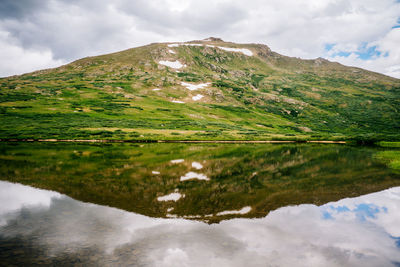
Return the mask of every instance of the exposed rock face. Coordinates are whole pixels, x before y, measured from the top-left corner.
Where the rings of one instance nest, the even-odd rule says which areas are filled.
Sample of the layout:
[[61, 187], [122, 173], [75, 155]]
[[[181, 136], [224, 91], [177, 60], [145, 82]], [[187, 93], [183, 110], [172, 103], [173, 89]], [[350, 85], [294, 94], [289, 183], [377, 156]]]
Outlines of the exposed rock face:
[[204, 41], [221, 42], [224, 42], [221, 38], [211, 37], [208, 38], [204, 39]]
[[325, 63], [329, 63], [329, 61], [323, 58], [320, 57], [314, 60], [315, 65], [319, 66], [320, 65], [324, 64]]
[[267, 45], [258, 44], [257, 47], [257, 55], [264, 58], [269, 58], [274, 56], [274, 54], [271, 50]]

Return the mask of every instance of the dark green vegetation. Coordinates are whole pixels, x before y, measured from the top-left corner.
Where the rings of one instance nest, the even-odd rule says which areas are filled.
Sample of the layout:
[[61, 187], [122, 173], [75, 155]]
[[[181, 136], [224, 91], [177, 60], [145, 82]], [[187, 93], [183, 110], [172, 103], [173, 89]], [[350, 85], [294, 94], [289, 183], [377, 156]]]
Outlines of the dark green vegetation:
[[[133, 140], [181, 139], [190, 140], [288, 140], [334, 140], [353, 139], [362, 141], [399, 140], [400, 124], [400, 81], [383, 75], [330, 62], [323, 59], [308, 60], [286, 57], [273, 52], [266, 45], [250, 44], [244, 45], [223, 42], [215, 39], [211, 41], [196, 41], [204, 46], [189, 46], [169, 47], [165, 44], [153, 44], [112, 54], [82, 59], [62, 67], [0, 79], [0, 138], [110, 139]], [[225, 51], [206, 44], [229, 47], [246, 48], [253, 52], [253, 56], [247, 56], [241, 53]], [[187, 66], [179, 71], [159, 64], [160, 60], [179, 61]], [[190, 92], [180, 82], [201, 83], [210, 83], [208, 87]], [[192, 100], [197, 93], [205, 96], [200, 100]], [[186, 102], [184, 104], [171, 102], [174, 100]]]
[[[376, 153], [386, 153], [381, 148], [340, 145], [302, 144], [269, 145], [253, 144], [117, 144], [96, 145], [54, 143], [0, 143], [0, 179], [57, 191], [68, 195], [79, 200], [116, 207], [154, 217], [166, 217], [169, 208], [175, 208], [168, 213], [179, 216], [215, 222], [235, 216], [246, 217], [263, 217], [270, 211], [286, 205], [308, 203], [320, 204], [348, 197], [352, 197], [400, 185], [400, 176], [385, 166], [385, 162], [376, 157]], [[233, 215], [217, 216], [218, 212], [241, 209], [249, 205], [253, 209], [245, 215]], [[161, 202], [156, 199], [176, 191], [185, 196], [176, 202], [171, 201]], [[209, 180], [179, 180], [190, 171], [208, 176]], [[204, 167], [198, 170], [192, 166], [193, 162], [201, 163]], [[185, 159], [180, 163], [171, 163], [176, 159]]]

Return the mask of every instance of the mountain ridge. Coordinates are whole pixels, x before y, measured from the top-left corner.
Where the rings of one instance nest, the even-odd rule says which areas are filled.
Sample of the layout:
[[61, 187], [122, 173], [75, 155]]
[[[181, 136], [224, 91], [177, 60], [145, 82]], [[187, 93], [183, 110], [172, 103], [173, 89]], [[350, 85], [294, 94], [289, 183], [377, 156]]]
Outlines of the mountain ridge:
[[62, 65], [56, 67], [37, 70], [30, 72], [22, 74], [8, 76], [3, 78], [17, 77], [29, 74], [35, 74], [58, 69], [84, 60], [96, 58], [102, 56], [117, 54], [123, 52], [130, 51], [133, 49], [135, 49], [154, 45], [177, 44], [188, 44], [192, 43], [194, 44], [199, 43], [210, 42], [207, 40], [211, 39], [211, 42], [218, 42], [226, 44], [233, 46], [259, 46], [264, 47], [268, 50], [269, 54], [279, 57], [283, 57], [298, 60], [306, 61], [310, 61], [317, 65], [328, 63], [337, 64], [337, 66], [354, 69], [355, 72], [360, 71], [364, 71], [372, 74], [381, 75], [395, 80], [399, 80], [399, 79], [385, 74], [369, 70], [354, 66], [348, 66], [335, 61], [331, 61], [327, 59], [322, 57], [318, 57], [314, 59], [303, 59], [299, 57], [295, 57], [285, 56], [276, 52], [272, 51], [269, 46], [261, 43], [241, 43], [227, 42], [217, 37], [210, 37], [200, 40], [195, 40], [184, 42], [156, 42], [145, 45], [130, 48], [119, 51], [104, 54], [95, 56], [90, 56], [84, 57]]
[[84, 57], [62, 65], [56, 67], [37, 70], [23, 74], [13, 75], [4, 78], [19, 77], [24, 75], [33, 74], [40, 74], [45, 72], [59, 69], [67, 66], [73, 64], [86, 60], [97, 58], [103, 56], [107, 56], [124, 52], [130, 51], [134, 49], [146, 47], [154, 45], [182, 44], [196, 44], [200, 43], [209, 42], [208, 39], [211, 39], [213, 43], [217, 42], [234, 46], [258, 46], [265, 47], [267, 50], [269, 55], [279, 58], [281, 57], [294, 60], [307, 61], [314, 63], [318, 66], [325, 63], [335, 64], [339, 67], [350, 68], [355, 72], [365, 72], [376, 75], [383, 76], [396, 81], [399, 81], [400, 79], [381, 73], [369, 70], [354, 66], [348, 66], [335, 61], [331, 61], [327, 59], [322, 57], [318, 57], [314, 59], [303, 59], [299, 57], [295, 57], [285, 56], [276, 52], [272, 51], [267, 45], [259, 43], [240, 43], [228, 42], [224, 41], [220, 38], [216, 37], [209, 37], [202, 40], [195, 40], [184, 42], [156, 42], [141, 46], [126, 49], [119, 51], [103, 54], [101, 55]]
[[116, 139], [129, 140], [291, 140], [310, 140], [377, 139], [381, 140], [398, 139], [400, 120], [400, 80], [392, 77], [354, 67], [350, 67], [321, 58], [305, 60], [281, 55], [262, 44], [238, 44], [212, 37], [186, 42], [155, 43], [108, 54], [83, 58], [59, 67], [0, 79], [0, 112], [4, 126], [0, 127], [0, 138]]

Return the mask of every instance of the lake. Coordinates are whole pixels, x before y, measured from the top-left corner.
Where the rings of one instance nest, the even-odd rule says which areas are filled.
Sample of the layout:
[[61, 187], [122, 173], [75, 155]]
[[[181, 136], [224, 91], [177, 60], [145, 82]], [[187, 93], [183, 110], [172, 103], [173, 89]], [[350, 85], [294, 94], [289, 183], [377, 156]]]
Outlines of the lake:
[[146, 266], [400, 266], [400, 174], [389, 168], [377, 155], [384, 152], [384, 148], [328, 144], [82, 144], [60, 143], [0, 143], [0, 257], [0, 265], [20, 265]]

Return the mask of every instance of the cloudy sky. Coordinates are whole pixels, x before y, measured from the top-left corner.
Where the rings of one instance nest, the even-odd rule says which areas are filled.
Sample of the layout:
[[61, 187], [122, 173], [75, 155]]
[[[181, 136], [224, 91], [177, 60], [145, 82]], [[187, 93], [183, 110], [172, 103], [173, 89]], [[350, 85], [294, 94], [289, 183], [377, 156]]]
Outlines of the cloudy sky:
[[58, 66], [86, 56], [90, 56], [113, 52], [154, 42], [183, 41], [206, 38], [210, 36], [219, 37], [227, 41], [247, 43], [251, 42], [267, 44], [273, 50], [282, 54], [304, 58], [313, 58], [322, 57], [348, 65], [357, 66], [400, 78], [400, 0], [234, 0], [112, 0], [108, 1], [90, 0], [0, 0], [0, 77], [23, 73], [39, 69]]

